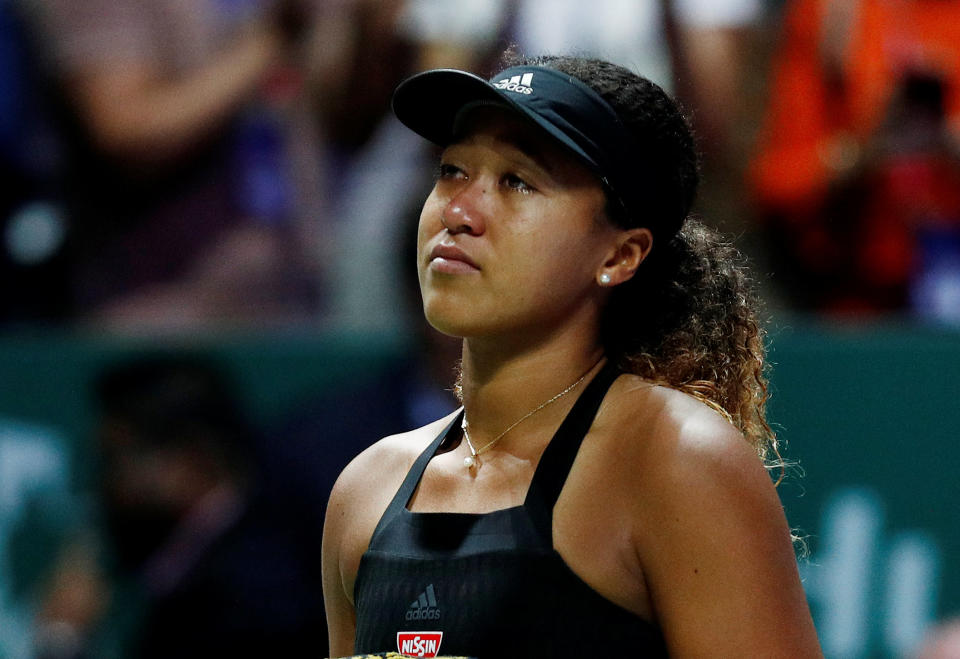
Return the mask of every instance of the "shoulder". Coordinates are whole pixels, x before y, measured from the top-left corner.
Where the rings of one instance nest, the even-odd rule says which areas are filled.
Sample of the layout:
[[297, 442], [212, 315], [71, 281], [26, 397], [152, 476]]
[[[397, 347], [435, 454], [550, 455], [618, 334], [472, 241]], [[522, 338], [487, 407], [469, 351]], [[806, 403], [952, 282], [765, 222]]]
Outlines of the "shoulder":
[[[606, 432], [614, 432], [633, 451], [646, 460], [655, 460], [655, 464], [647, 465], [657, 471], [669, 471], [683, 464], [696, 471], [702, 468], [764, 470], [760, 457], [738, 429], [720, 413], [697, 398], [672, 388], [653, 384], [637, 376], [627, 374], [620, 377], [611, 389], [598, 415], [599, 429]], [[658, 469], [656, 465], [665, 465], [672, 469]]]
[[726, 524], [737, 514], [748, 520], [751, 515], [780, 513], [779, 501], [770, 476], [759, 455], [739, 430], [718, 412], [696, 398], [668, 387], [652, 385], [636, 376], [622, 375], [612, 388], [598, 418], [597, 428], [608, 455], [615, 448], [618, 483], [633, 508], [634, 516], [651, 524], [662, 524], [666, 518], [696, 519], [698, 524]]
[[635, 375], [625, 374], [620, 377], [611, 388], [599, 411], [596, 426], [603, 434], [612, 433], [634, 450], [642, 451], [660, 459], [681, 459], [698, 464], [718, 460], [745, 460], [751, 465], [761, 465], [759, 457], [740, 431], [716, 410], [695, 397], [670, 387], [654, 384]]
[[400, 485], [416, 459], [448, 424], [457, 416], [458, 410], [449, 415], [414, 430], [385, 437], [371, 445], [355, 457], [340, 474], [335, 483], [330, 498], [330, 505], [357, 505], [386, 491], [392, 495]]

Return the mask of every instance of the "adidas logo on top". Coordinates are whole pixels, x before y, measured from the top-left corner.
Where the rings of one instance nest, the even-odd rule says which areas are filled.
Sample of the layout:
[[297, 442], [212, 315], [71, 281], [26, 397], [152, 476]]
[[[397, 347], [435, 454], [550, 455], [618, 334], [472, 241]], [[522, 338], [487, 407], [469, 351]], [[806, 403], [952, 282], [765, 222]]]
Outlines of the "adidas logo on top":
[[504, 79], [494, 83], [494, 87], [505, 90], [529, 95], [533, 92], [532, 83], [533, 73], [527, 73]]
[[405, 617], [407, 621], [422, 620], [440, 620], [441, 614], [435, 594], [434, 587], [431, 583], [422, 594], [419, 595], [418, 599], [412, 602], [409, 607]]

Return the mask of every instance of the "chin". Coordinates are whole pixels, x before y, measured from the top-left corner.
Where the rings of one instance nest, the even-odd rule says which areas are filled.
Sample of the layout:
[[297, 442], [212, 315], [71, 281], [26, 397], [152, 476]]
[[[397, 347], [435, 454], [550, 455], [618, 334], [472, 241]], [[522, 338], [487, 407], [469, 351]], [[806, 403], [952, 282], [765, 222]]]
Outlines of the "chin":
[[484, 326], [484, 314], [478, 311], [477, 305], [468, 302], [451, 300], [449, 296], [428, 296], [424, 302], [424, 314], [428, 323], [438, 331], [449, 336], [464, 338], [483, 332]]
[[466, 328], [467, 326], [462, 320], [450, 315], [429, 310], [425, 308], [425, 317], [428, 323], [435, 329], [443, 334], [449, 336], [462, 338], [468, 335]]

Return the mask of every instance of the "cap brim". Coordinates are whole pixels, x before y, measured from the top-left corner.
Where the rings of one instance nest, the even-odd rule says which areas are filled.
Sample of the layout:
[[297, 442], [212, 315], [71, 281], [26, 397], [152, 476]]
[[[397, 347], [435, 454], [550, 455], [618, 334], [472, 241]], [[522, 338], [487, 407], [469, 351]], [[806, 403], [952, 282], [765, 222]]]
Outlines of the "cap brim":
[[495, 88], [485, 80], [471, 73], [450, 69], [438, 69], [417, 74], [402, 82], [395, 90], [392, 101], [393, 112], [401, 122], [415, 132], [437, 145], [446, 146], [453, 140], [457, 116], [466, 105], [477, 102], [497, 104], [524, 114], [521, 109], [507, 99]]
[[542, 116], [511, 100], [508, 95], [495, 87], [489, 82], [471, 73], [452, 69], [438, 69], [419, 73], [403, 81], [395, 90], [392, 100], [392, 109], [396, 117], [409, 128], [431, 142], [440, 146], [446, 146], [455, 140], [459, 114], [469, 105], [496, 105], [514, 112], [537, 125], [553, 138], [571, 151], [593, 169], [599, 169], [598, 164], [572, 139]]

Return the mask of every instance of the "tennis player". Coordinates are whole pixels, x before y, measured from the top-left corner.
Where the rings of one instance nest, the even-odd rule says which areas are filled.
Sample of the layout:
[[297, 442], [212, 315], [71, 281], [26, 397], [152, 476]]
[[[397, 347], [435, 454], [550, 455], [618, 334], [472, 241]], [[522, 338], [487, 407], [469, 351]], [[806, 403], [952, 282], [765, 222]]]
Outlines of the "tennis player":
[[415, 656], [464, 655], [476, 657], [815, 657], [821, 654], [796, 567], [791, 535], [768, 468], [781, 462], [765, 416], [764, 348], [749, 282], [735, 251], [689, 215], [699, 177], [692, 134], [679, 108], [659, 87], [621, 67], [588, 58], [513, 59], [490, 81], [456, 70], [426, 71], [407, 80], [394, 92], [393, 111], [405, 125], [443, 148], [435, 184], [419, 221], [417, 264], [426, 319], [440, 331], [463, 338], [459, 411], [422, 428], [383, 439], [356, 458], [342, 473], [331, 496], [322, 549], [331, 656], [392, 651]]

